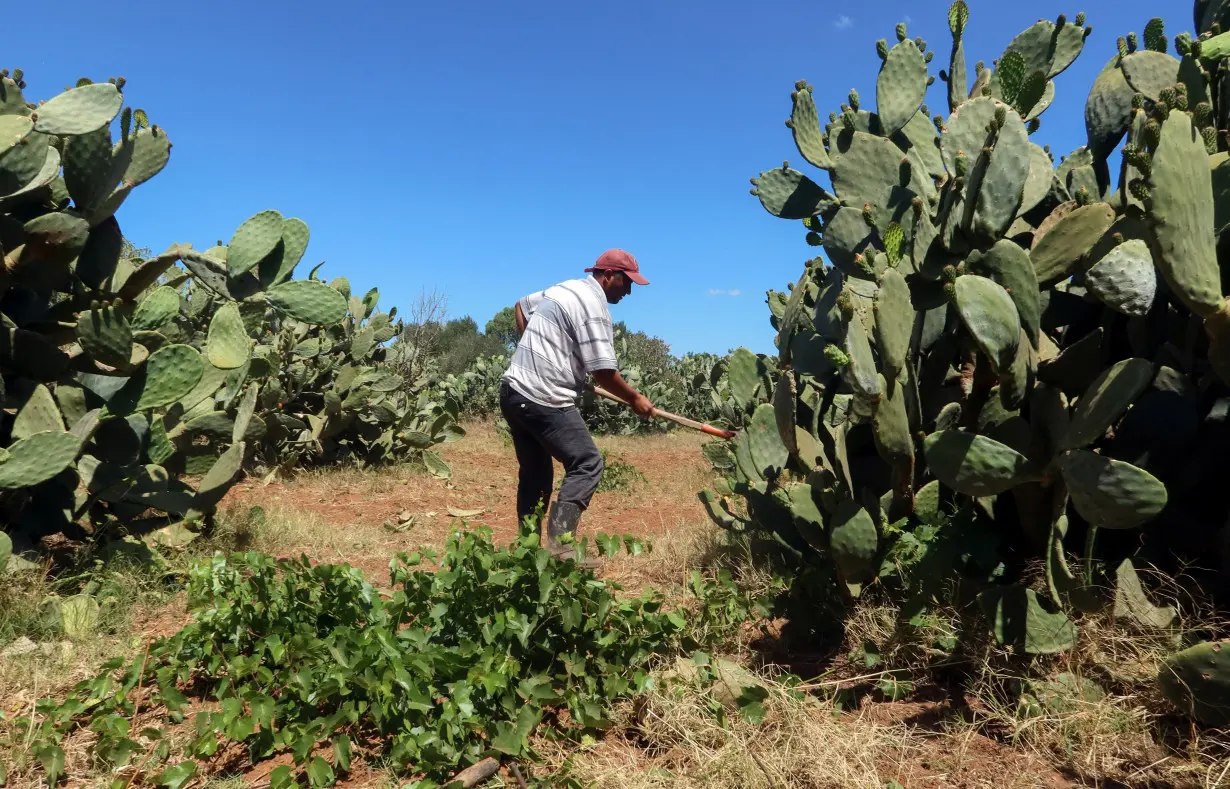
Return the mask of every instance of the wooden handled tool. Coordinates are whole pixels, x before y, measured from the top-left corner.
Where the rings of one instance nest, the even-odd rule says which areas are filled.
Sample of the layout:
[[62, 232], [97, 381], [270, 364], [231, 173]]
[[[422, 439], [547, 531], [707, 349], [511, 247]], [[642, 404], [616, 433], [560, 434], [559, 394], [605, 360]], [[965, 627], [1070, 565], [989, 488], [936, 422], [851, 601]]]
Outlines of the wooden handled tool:
[[[655, 408], [652, 416], [666, 419], [682, 426], [724, 439], [733, 439], [737, 432], [725, 430], [662, 410]], [[591, 387], [595, 394], [627, 406], [627, 402], [601, 387], [595, 385]]]

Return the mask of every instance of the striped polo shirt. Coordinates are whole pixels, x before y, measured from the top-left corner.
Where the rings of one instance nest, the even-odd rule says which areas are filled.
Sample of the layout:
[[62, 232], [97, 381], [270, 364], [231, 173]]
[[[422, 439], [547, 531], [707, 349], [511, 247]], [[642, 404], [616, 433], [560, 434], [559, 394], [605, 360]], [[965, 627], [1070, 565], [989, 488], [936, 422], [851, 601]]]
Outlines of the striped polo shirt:
[[602, 369], [617, 369], [613, 337], [613, 326], [604, 292], [592, 275], [582, 279], [569, 280], [523, 298], [518, 302], [528, 322], [503, 379], [522, 396], [541, 405], [557, 408], [573, 406], [584, 386], [587, 373]]

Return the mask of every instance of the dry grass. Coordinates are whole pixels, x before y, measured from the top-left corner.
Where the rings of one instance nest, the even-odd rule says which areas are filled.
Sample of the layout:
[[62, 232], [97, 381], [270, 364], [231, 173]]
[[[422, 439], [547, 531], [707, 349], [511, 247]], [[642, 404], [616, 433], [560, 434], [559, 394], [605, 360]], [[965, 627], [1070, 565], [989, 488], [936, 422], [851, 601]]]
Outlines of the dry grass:
[[552, 770], [592, 786], [628, 789], [660, 789], [666, 787], [827, 789], [831, 787], [883, 787], [891, 774], [882, 767], [915, 753], [922, 745], [904, 727], [840, 720], [827, 705], [811, 697], [792, 695], [785, 687], [764, 680], [768, 695], [763, 704], [767, 715], [755, 726], [734, 713], [715, 714], [722, 706], [711, 691], [691, 682], [671, 681], [659, 672], [659, 684], [645, 696], [617, 707], [614, 732], [627, 732], [579, 748], [543, 741], [535, 744]]

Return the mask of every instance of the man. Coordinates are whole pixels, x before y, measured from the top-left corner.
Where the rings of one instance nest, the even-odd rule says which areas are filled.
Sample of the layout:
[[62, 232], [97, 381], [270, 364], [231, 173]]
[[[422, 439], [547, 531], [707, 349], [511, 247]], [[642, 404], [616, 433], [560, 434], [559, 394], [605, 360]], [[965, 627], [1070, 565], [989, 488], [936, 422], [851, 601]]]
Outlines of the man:
[[586, 270], [591, 276], [566, 281], [520, 299], [514, 310], [520, 340], [501, 383], [500, 406], [511, 432], [518, 463], [517, 514], [519, 523], [549, 501], [553, 486], [553, 457], [564, 465], [565, 475], [557, 499], [548, 511], [546, 547], [559, 557], [569, 551], [559, 540], [565, 533], [575, 535], [580, 518], [589, 505], [604, 468], [602, 458], [575, 404], [590, 375], [603, 387], [625, 400], [643, 419], [653, 415], [653, 403], [625, 382], [618, 371], [608, 304], [616, 304], [631, 292], [632, 284], [648, 285], [635, 258], [624, 250], [614, 249], [605, 252]]

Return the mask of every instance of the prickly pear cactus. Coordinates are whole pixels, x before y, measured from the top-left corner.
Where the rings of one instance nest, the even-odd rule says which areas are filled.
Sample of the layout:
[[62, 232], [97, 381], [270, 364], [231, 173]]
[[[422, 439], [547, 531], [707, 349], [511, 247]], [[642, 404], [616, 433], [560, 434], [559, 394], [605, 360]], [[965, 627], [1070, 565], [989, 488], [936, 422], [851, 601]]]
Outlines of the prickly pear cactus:
[[[999, 640], [1036, 654], [1061, 651], [1076, 638], [1076, 613], [1106, 605], [1099, 589], [1117, 588], [1102, 568], [1131, 567], [1128, 543], [1097, 538], [1102, 530], [1135, 530], [1159, 564], [1208, 555], [1230, 512], [1210, 464], [1224, 456], [1220, 429], [1230, 411], [1230, 310], [1220, 282], [1230, 266], [1230, 116], [1220, 98], [1230, 86], [1230, 38], [1206, 18], [1199, 35], [1166, 36], [1161, 20], [1147, 20], [1143, 49], [1134, 33], [1095, 54], [1109, 60], [1085, 94], [1086, 144], [1062, 157], [1043, 144], [1047, 115], [1071, 65], [1093, 41], [1082, 14], [1037, 22], [1015, 37], [992, 62], [966, 69], [970, 8], [957, 0], [947, 14], [953, 49], [939, 77], [947, 84], [948, 114], [931, 116], [924, 102], [930, 77], [926, 41], [880, 42], [875, 111], [860, 106], [857, 89], [821, 126], [817, 89], [798, 81], [788, 126], [811, 173], [783, 164], [754, 177], [752, 191], [768, 214], [802, 224], [803, 243], [821, 250], [787, 294], [770, 292], [780, 374], [794, 380], [796, 441], [817, 451], [791, 453], [779, 473], [729, 479], [715, 511], [743, 511], [736, 499], [772, 498], [778, 490], [795, 505], [793, 533], [782, 536], [783, 519], [760, 520], [772, 508], [751, 506], [750, 527], [776, 533], [800, 561], [829, 568], [839, 581], [853, 554], [836, 552], [830, 535], [860, 507], [878, 527], [874, 555], [860, 548], [858, 570], [887, 584], [901, 573], [901, 557], [959, 512], [1030, 551], [1047, 565], [1047, 584], [1028, 589], [1020, 578], [976, 575], [989, 624]], [[1118, 594], [1144, 620], [1158, 619], [1133, 571]], [[1084, 578], [1067, 565], [1068, 552], [1083, 558]], [[747, 375], [740, 389], [750, 399], [756, 391]], [[948, 566], [954, 577], [970, 569], [957, 561]], [[804, 483], [815, 496], [788, 495]], [[1197, 429], [1209, 419], [1217, 431]]]
[[377, 292], [351, 298], [347, 285], [293, 277], [308, 245], [308, 225], [270, 209], [258, 212], [235, 231], [229, 243], [200, 251], [183, 243], [145, 261], [128, 256], [117, 212], [134, 191], [168, 165], [171, 147], [167, 133], [143, 111], [125, 106], [124, 79], [95, 84], [87, 80], [41, 104], [27, 101], [23, 75], [0, 70], [0, 206], [5, 265], [0, 268], [0, 398], [11, 419], [0, 420], [0, 514], [6, 544], [27, 552], [52, 533], [84, 542], [125, 529], [138, 533], [193, 532], [212, 518], [216, 505], [245, 470], [351, 459], [364, 463], [409, 460], [460, 434], [453, 402], [427, 394], [425, 382], [406, 382], [383, 358], [399, 330], [393, 312], [376, 313]]

